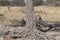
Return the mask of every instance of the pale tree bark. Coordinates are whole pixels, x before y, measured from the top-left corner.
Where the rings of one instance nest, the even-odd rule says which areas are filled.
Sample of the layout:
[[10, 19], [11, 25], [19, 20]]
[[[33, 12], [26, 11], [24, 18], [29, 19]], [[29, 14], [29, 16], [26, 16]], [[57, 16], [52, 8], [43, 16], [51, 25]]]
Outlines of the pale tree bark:
[[28, 22], [27, 26], [29, 23], [29, 26], [32, 26], [34, 23], [35, 19], [34, 8], [33, 4], [33, 0], [25, 0], [25, 2], [27, 9], [26, 18], [27, 16], [27, 24]]
[[36, 17], [34, 13], [34, 11], [33, 0], [25, 0], [25, 3], [27, 8], [26, 19], [27, 22], [26, 27], [29, 27], [27, 28], [31, 29], [32, 32], [35, 28], [36, 26]]

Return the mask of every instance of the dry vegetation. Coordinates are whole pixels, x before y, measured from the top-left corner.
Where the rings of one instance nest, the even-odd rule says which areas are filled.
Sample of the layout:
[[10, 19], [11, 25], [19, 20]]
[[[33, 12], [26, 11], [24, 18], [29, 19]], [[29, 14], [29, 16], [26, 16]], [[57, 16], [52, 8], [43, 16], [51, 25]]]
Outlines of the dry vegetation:
[[[59, 23], [60, 19], [60, 7], [53, 7], [41, 6], [37, 6], [39, 7], [35, 7], [35, 12], [36, 14], [41, 16], [44, 21], [58, 21]], [[10, 18], [11, 19], [20, 19], [25, 17], [26, 12], [26, 8], [22, 7], [0, 7], [0, 13], [6, 14], [5, 15], [9, 21]]]
[[[60, 7], [47, 7], [47, 6], [38, 6], [38, 7], [34, 7], [35, 10], [35, 13], [36, 15], [40, 15], [44, 21], [53, 21], [56, 22], [57, 21], [60, 22]], [[2, 7], [0, 6], [0, 13], [5, 14], [5, 18], [3, 22], [4, 24], [8, 24], [10, 20], [19, 20], [26, 17], [25, 13], [26, 14], [26, 8], [23, 7]], [[46, 40], [55, 40], [56, 39], [59, 40], [60, 36], [57, 37], [57, 35], [60, 35], [59, 32], [56, 32], [54, 33], [54, 32], [48, 32], [46, 34], [49, 34], [45, 36], [49, 36], [51, 39], [48, 38], [48, 39], [46, 39], [47, 37], [45, 38]], [[54, 35], [52, 36], [52, 34]], [[42, 37], [44, 36], [42, 35]], [[55, 37], [55, 39], [53, 39]], [[36, 40], [38, 40], [38, 38]], [[41, 38], [43, 40], [43, 38]], [[19, 29], [19, 28], [18, 29]], [[55, 33], [56, 33], [56, 34]], [[41, 36], [41, 35], [40, 36]], [[28, 40], [28, 39], [27, 40]]]
[[37, 6], [39, 7], [35, 7], [36, 13], [41, 16], [44, 21], [58, 21], [59, 23], [60, 19], [60, 7], [51, 7], [41, 6]]

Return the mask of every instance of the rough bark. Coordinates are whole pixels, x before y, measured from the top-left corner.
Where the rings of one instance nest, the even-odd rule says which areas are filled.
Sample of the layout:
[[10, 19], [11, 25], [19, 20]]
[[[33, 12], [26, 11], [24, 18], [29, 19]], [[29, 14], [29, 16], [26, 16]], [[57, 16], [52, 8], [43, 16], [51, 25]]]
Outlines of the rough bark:
[[34, 31], [36, 24], [36, 19], [35, 21], [36, 18], [34, 12], [33, 0], [25, 0], [25, 3], [27, 8], [26, 19], [27, 23], [26, 27], [29, 29], [31, 29], [32, 33]]

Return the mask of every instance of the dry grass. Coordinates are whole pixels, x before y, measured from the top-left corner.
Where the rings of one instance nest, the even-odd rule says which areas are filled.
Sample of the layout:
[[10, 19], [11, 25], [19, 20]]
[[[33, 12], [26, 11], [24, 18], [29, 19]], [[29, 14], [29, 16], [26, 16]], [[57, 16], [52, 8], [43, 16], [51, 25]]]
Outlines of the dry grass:
[[[43, 6], [39, 6], [34, 8], [35, 10], [35, 12], [36, 14], [41, 16], [44, 21], [60, 21], [60, 7], [51, 7]], [[5, 7], [0, 7], [0, 13], [2, 13], [6, 15], [7, 19], [7, 20], [14, 19], [20, 19], [25, 17], [26, 12], [26, 8], [22, 7], [9, 7], [11, 8]]]
[[[35, 12], [36, 15], [40, 15], [44, 21], [56, 21], [60, 22], [60, 7], [51, 7], [41, 6], [37, 6], [39, 7], [35, 7], [34, 6]], [[26, 10], [26, 8], [22, 7], [9, 7], [11, 8], [7, 7], [1, 7], [0, 5], [0, 13], [6, 14], [5, 15], [6, 19], [5, 17], [4, 22], [6, 24], [8, 24], [10, 20], [14, 20], [15, 19], [20, 20], [21, 18], [25, 18]], [[10, 40], [9, 38], [8, 38], [4, 38], [4, 40], [7, 40], [5, 39]], [[49, 34], [49, 33], [50, 32], [46, 33]], [[60, 36], [58, 37], [59, 39], [60, 37]], [[51, 31], [50, 33], [52, 33]], [[19, 30], [20, 30], [20, 29], [19, 28]], [[54, 32], [53, 31], [53, 33], [54, 33]], [[57, 38], [57, 37], [56, 36], [56, 38]]]
[[35, 10], [37, 14], [41, 16], [43, 20], [48, 21], [58, 21], [59, 23], [60, 19], [60, 7], [53, 7], [41, 6], [37, 6], [39, 7], [35, 7]]
[[[36, 16], [37, 15], [40, 15], [44, 21], [55, 21], [56, 23], [56, 21], [60, 22], [60, 7], [53, 7], [41, 6], [37, 6], [39, 7], [34, 7], [35, 11]], [[3, 22], [1, 23], [7, 24], [11, 23], [8, 21], [12, 20], [16, 20], [14, 19], [19, 20], [26, 17], [25, 13], [26, 15], [26, 8], [24, 7], [4, 7], [0, 6], [0, 13], [5, 14], [5, 18]]]

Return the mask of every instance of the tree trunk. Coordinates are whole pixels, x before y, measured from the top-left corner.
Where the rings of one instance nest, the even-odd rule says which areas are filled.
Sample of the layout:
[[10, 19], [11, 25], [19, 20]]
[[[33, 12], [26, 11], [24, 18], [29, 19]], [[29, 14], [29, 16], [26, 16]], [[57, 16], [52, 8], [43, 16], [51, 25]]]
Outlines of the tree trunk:
[[34, 12], [33, 0], [25, 0], [25, 2], [27, 9], [26, 17], [27, 19], [26, 18], [27, 23], [26, 27], [29, 27], [27, 28], [32, 29], [32, 32], [36, 25], [36, 19], [35, 21], [36, 18]]

